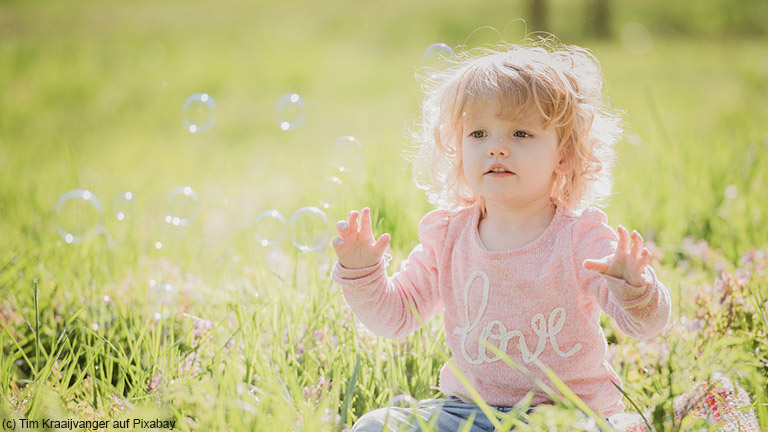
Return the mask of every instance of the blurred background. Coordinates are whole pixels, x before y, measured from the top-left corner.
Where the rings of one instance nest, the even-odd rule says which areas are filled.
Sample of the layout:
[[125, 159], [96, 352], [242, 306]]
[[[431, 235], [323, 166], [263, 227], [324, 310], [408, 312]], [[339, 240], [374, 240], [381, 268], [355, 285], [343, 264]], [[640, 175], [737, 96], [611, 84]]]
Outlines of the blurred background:
[[[688, 234], [724, 246], [732, 258], [753, 241], [766, 238], [764, 198], [752, 195], [765, 178], [756, 167], [765, 165], [768, 102], [768, 3], [761, 1], [560, 1], [394, 1], [386, 3], [340, 1], [318, 6], [310, 2], [180, 1], [82, 2], [6, 1], [0, 4], [0, 229], [3, 255], [24, 251], [58, 236], [51, 223], [56, 199], [70, 189], [89, 190], [101, 199], [106, 215], [115, 195], [132, 192], [139, 232], [148, 233], [153, 221], [163, 218], [170, 190], [188, 185], [200, 196], [198, 206], [224, 227], [203, 216], [198, 222], [214, 239], [247, 229], [261, 210], [274, 208], [288, 215], [300, 207], [327, 204], [330, 225], [350, 209], [370, 205], [394, 235], [393, 246], [412, 245], [418, 218], [430, 208], [411, 180], [409, 166], [400, 154], [408, 147], [407, 132], [419, 114], [419, 94], [414, 72], [427, 64], [423, 52], [432, 43], [443, 43], [457, 50], [500, 41], [517, 42], [534, 31], [549, 31], [565, 43], [586, 46], [601, 60], [611, 103], [626, 112], [626, 139], [620, 143], [614, 199], [609, 210], [613, 223], [628, 223], [669, 248]], [[182, 106], [187, 96], [207, 93], [215, 102], [210, 130], [190, 133]], [[361, 144], [365, 161], [357, 170], [340, 173], [331, 159], [334, 140], [353, 135]], [[284, 94], [299, 94], [305, 104], [301, 126], [282, 131], [275, 103]], [[345, 183], [336, 196], [320, 197], [322, 181], [335, 175]]]

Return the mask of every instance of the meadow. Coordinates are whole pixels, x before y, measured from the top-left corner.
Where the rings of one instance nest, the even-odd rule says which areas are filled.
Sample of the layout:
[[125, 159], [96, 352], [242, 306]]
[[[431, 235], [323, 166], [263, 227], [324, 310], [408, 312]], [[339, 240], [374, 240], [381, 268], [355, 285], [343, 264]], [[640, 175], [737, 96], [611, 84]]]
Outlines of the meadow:
[[[456, 1], [331, 2], [321, 7], [306, 1], [279, 2], [211, 1], [57, 2], [0, 2], [0, 420], [130, 419], [173, 420], [175, 430], [338, 431], [366, 412], [391, 403], [437, 397], [437, 372], [449, 357], [439, 316], [402, 341], [377, 337], [356, 321], [329, 275], [336, 258], [329, 244], [316, 251], [301, 251], [288, 239], [263, 247], [255, 219], [271, 208], [290, 218], [298, 208], [322, 207], [330, 236], [350, 209], [372, 208], [375, 235], [392, 234], [390, 276], [418, 243], [417, 223], [432, 208], [414, 182], [404, 154], [409, 148], [408, 134], [419, 114], [418, 68], [425, 67], [424, 50], [439, 41], [459, 50], [503, 40], [516, 43], [526, 35], [524, 5], [494, 0], [478, 4]], [[768, 223], [768, 7], [759, 1], [744, 1], [736, 8], [726, 1], [613, 3], [613, 38], [590, 38], [580, 2], [551, 1], [551, 31], [565, 43], [586, 46], [600, 59], [611, 104], [625, 111], [625, 137], [619, 144], [613, 196], [606, 210], [610, 223], [639, 230], [655, 252], [654, 267], [672, 294], [673, 316], [665, 332], [645, 342], [626, 337], [604, 314], [602, 323], [609, 342], [609, 360], [624, 381], [628, 411], [652, 409], [657, 420], [668, 414], [671, 400], [720, 370], [749, 393], [762, 430], [768, 430]], [[69, 190], [87, 190], [102, 203], [98, 231], [85, 241], [69, 243], [57, 230], [56, 200]], [[214, 127], [192, 134], [182, 121], [182, 101], [199, 92], [216, 100]], [[281, 130], [274, 103], [284, 94], [299, 94], [306, 104], [304, 124], [294, 130]], [[573, 419], [575, 401], [563, 400], [550, 411], [531, 419], [531, 430], [565, 430]], [[352, 135], [362, 144], [363, 164], [341, 172], [335, 165], [334, 141]], [[181, 203], [190, 216], [187, 226], [167, 222], [170, 191], [188, 186], [198, 198]], [[657, 422], [658, 430], [708, 430], [704, 420]], [[127, 190], [132, 194], [121, 221], [115, 215]]]

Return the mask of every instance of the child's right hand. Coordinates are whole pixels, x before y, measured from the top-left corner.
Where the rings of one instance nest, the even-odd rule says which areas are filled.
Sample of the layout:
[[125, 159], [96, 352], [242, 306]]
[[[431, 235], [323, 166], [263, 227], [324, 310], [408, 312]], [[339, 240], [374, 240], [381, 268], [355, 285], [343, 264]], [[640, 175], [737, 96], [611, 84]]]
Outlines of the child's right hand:
[[359, 231], [357, 221], [358, 211], [354, 210], [348, 213], [347, 221], [339, 221], [337, 225], [339, 236], [332, 239], [332, 244], [342, 267], [353, 269], [368, 267], [377, 264], [380, 260], [389, 243], [391, 236], [387, 233], [382, 234], [378, 240], [374, 241], [371, 224], [370, 209], [366, 207], [362, 210]]

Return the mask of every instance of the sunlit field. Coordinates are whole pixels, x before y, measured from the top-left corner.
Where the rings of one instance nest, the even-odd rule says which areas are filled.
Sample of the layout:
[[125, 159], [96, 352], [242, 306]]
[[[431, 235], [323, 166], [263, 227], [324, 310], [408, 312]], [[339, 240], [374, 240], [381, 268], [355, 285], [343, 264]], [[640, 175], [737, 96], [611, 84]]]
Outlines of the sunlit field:
[[[449, 356], [439, 315], [405, 340], [387, 340], [370, 333], [352, 316], [330, 274], [336, 257], [328, 241], [335, 235], [335, 223], [353, 209], [372, 208], [375, 235], [392, 234], [390, 276], [418, 242], [417, 223], [432, 208], [413, 181], [405, 155], [409, 150], [408, 134], [419, 114], [418, 68], [442, 65], [423, 56], [430, 45], [443, 42], [457, 51], [503, 40], [516, 43], [526, 35], [525, 8], [507, 1], [347, 2], [243, 2], [174, 1], [80, 2], [2, 2], [0, 14], [0, 421], [16, 421], [16, 429], [47, 429], [42, 420], [108, 420], [107, 429], [225, 431], [337, 431], [347, 429], [364, 413], [383, 406], [439, 396], [437, 374]], [[614, 195], [605, 210], [613, 227], [620, 224], [641, 232], [655, 255], [654, 268], [671, 292], [674, 312], [665, 332], [646, 342], [628, 338], [603, 314], [610, 362], [624, 380], [627, 411], [651, 412], [658, 430], [708, 431], [705, 419], [670, 419], [671, 401], [719, 371], [748, 392], [762, 430], [768, 430], [768, 17], [768, 7], [760, 2], [682, 2], [612, 3], [612, 37], [592, 38], [581, 2], [550, 1], [550, 30], [565, 43], [587, 46], [601, 62], [611, 103], [624, 111], [626, 125], [615, 173]], [[569, 430], [578, 402], [566, 399], [529, 419], [529, 430]]]

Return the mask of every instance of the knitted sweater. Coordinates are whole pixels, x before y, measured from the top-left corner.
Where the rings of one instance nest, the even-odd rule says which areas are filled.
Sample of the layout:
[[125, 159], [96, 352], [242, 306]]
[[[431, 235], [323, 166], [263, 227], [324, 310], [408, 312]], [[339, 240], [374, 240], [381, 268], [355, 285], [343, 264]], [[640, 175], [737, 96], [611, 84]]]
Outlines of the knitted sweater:
[[[663, 330], [670, 317], [670, 295], [649, 265], [645, 269], [653, 282], [650, 286], [636, 287], [616, 278], [582, 268], [584, 259], [600, 259], [615, 252], [618, 238], [603, 212], [592, 207], [578, 215], [560, 206], [545, 232], [530, 243], [514, 250], [488, 251], [478, 235], [480, 208], [476, 205], [455, 211], [433, 210], [423, 217], [418, 228], [420, 242], [392, 277], [386, 275], [385, 257], [375, 266], [350, 270], [337, 262], [331, 278], [341, 285], [345, 300], [358, 319], [374, 332], [385, 337], [400, 338], [411, 333], [432, 316], [443, 311], [446, 341], [453, 356], [440, 372], [440, 390], [470, 402], [470, 393], [460, 381], [453, 368], [459, 371], [489, 405], [514, 406], [532, 392], [531, 406], [552, 403], [551, 398], [530, 379], [534, 377], [559, 393], [540, 367], [545, 365], [594, 411], [604, 416], [623, 412], [622, 395], [612, 382], [621, 387], [622, 381], [606, 359], [607, 342], [599, 321], [601, 310], [605, 311], [625, 334], [638, 339], [649, 339]], [[487, 345], [493, 345], [526, 371], [511, 366]]]

